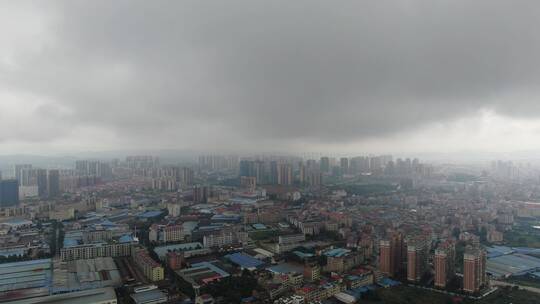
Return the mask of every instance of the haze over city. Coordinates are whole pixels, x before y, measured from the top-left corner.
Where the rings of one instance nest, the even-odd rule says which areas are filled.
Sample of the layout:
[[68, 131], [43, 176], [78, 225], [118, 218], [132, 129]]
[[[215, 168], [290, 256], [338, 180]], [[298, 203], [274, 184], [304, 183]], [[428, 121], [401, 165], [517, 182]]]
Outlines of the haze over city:
[[540, 304], [540, 1], [387, 0], [232, 0], [212, 1], [190, 0], [0, 0], [0, 304]]

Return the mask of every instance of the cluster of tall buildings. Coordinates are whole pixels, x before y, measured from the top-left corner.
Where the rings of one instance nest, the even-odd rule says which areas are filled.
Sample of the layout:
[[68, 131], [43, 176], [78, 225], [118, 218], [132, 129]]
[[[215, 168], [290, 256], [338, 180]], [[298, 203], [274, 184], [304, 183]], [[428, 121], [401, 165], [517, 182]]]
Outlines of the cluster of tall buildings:
[[19, 164], [14, 166], [14, 174], [20, 188], [18, 191], [25, 196], [35, 196], [51, 198], [59, 196], [61, 191], [60, 188], [60, 170], [54, 169], [48, 170], [39, 168], [35, 168], [30, 164]]
[[321, 171], [324, 173], [335, 173], [352, 175], [363, 174], [380, 174], [398, 176], [408, 176], [412, 175], [425, 176], [430, 176], [433, 172], [433, 166], [423, 164], [416, 158], [412, 159], [408, 158], [404, 159], [399, 158], [394, 161], [392, 155], [382, 155], [380, 156], [360, 156], [351, 158], [341, 157], [337, 165], [332, 166], [333, 160], [326, 157], [321, 158], [320, 165]]
[[[420, 282], [424, 275], [430, 273], [429, 260], [431, 241], [425, 236], [419, 235], [406, 240], [402, 233], [395, 232], [385, 239], [380, 241], [379, 246], [379, 269], [383, 275], [391, 277], [400, 277], [406, 275], [407, 281], [414, 283]], [[486, 252], [478, 246], [468, 246], [465, 251], [463, 259], [463, 283], [462, 287], [464, 291], [471, 293], [477, 292], [487, 285], [486, 266]], [[436, 248], [433, 257], [434, 283], [435, 287], [445, 289], [456, 274], [455, 269], [456, 255], [455, 242], [451, 240], [445, 240]]]
[[281, 161], [245, 160], [241, 160], [239, 164], [239, 173], [240, 177], [254, 177], [256, 184], [265, 184], [288, 185], [292, 185], [294, 181], [293, 168], [292, 164], [287, 162]]
[[211, 197], [212, 191], [211, 187], [209, 186], [199, 185], [195, 185], [192, 190], [193, 195], [192, 198], [193, 202], [202, 203], [207, 203], [209, 198]]
[[218, 155], [200, 155], [198, 161], [198, 165], [200, 170], [212, 171], [229, 170], [236, 170], [238, 167], [239, 157], [232, 155], [228, 156]]
[[126, 167], [133, 170], [155, 168], [159, 166], [160, 162], [159, 158], [157, 157], [152, 156], [148, 155], [136, 155], [134, 156], [127, 156], [125, 161], [126, 165]]
[[387, 239], [380, 241], [379, 250], [379, 255], [380, 271], [385, 275], [392, 277], [397, 277], [405, 273], [408, 281], [413, 282], [419, 282], [427, 270], [428, 257], [430, 244], [425, 236], [421, 235], [405, 240], [403, 234], [396, 232], [390, 235]]
[[382, 155], [378, 156], [359, 156], [351, 158], [349, 162], [350, 163], [349, 172], [350, 174], [369, 173], [381, 173], [386, 165], [393, 160], [392, 155]]
[[182, 186], [189, 186], [193, 185], [194, 181], [194, 170], [190, 168], [185, 167], [171, 166], [165, 166], [160, 168], [156, 168], [152, 170], [152, 188], [160, 190], [174, 191], [178, 189]]
[[385, 164], [384, 173], [387, 175], [396, 175], [400, 176], [413, 175], [430, 176], [433, 172], [433, 166], [423, 164], [416, 158], [411, 160], [410, 158], [404, 159], [398, 158], [395, 162], [391, 160]]
[[80, 176], [93, 176], [107, 178], [111, 178], [113, 174], [113, 171], [110, 163], [93, 160], [77, 160], [75, 163], [75, 173]]
[[32, 164], [16, 164], [13, 168], [13, 177], [18, 183], [18, 192], [20, 198], [32, 197], [49, 198], [54, 198], [59, 196], [63, 192], [68, 192], [82, 187], [93, 186], [107, 180], [112, 180], [114, 176], [147, 176], [160, 179], [156, 184], [159, 189], [165, 187], [162, 179], [174, 178], [175, 182], [172, 187], [176, 190], [176, 182], [180, 182], [187, 185], [193, 184], [194, 174], [193, 169], [183, 168], [179, 168], [159, 167], [159, 158], [151, 156], [128, 156], [123, 163], [117, 160], [110, 161], [90, 160], [79, 160], [75, 161], [74, 168], [51, 169], [34, 168]]
[[338, 159], [326, 156], [322, 156], [317, 163], [317, 161], [312, 159], [307, 161], [306, 164], [309, 167], [317, 166], [321, 173], [326, 174], [332, 174], [336, 175], [343, 174], [349, 174], [353, 175], [365, 173], [382, 173], [385, 167], [392, 159], [392, 155], [381, 155], [379, 156], [358, 156], [350, 158], [346, 157], [342, 157]]
[[270, 178], [272, 184], [281, 185], [293, 185], [293, 174], [292, 165], [287, 163], [278, 163], [276, 160], [271, 163], [271, 173]]
[[520, 173], [520, 168], [517, 166], [511, 161], [506, 161], [498, 160], [496, 161], [492, 161], [491, 164], [491, 173], [496, 177], [504, 179], [514, 179], [519, 177]]
[[[417, 159], [404, 159], [398, 158], [395, 162], [391, 155], [383, 155], [379, 156], [359, 156], [350, 158], [346, 157], [342, 157], [338, 159], [326, 156], [321, 157], [319, 160], [311, 159], [304, 161], [284, 160], [285, 159], [276, 160], [244, 159], [240, 161], [240, 176], [256, 176], [259, 184], [275, 183], [279, 175], [280, 171], [286, 171], [298, 172], [298, 174], [292, 174], [305, 181], [310, 174], [339, 175], [378, 174], [397, 175], [426, 174], [432, 172], [433, 167], [423, 164]], [[281, 165], [290, 165], [282, 168], [277, 168]]]
[[419, 159], [398, 159], [394, 162], [391, 155], [383, 155], [379, 156], [361, 156], [350, 158], [342, 157], [338, 159], [325, 156], [321, 157], [319, 160], [309, 159], [305, 161], [290, 159], [242, 159], [239, 163], [239, 177], [254, 177], [256, 184], [295, 185], [318, 187], [323, 183], [323, 176], [335, 176], [369, 174], [382, 174], [400, 176], [413, 175], [415, 174], [425, 176], [431, 174], [433, 170], [432, 167], [420, 163]]
[[303, 162], [299, 162], [295, 167], [291, 161], [279, 160], [264, 161], [262, 160], [241, 160], [239, 164], [239, 173], [240, 179], [248, 183], [247, 177], [252, 178], [249, 182], [250, 183], [269, 185], [267, 184], [288, 186], [296, 184], [305, 185], [303, 184], [316, 185], [321, 185], [321, 171], [317, 168], [306, 166]]
[[308, 162], [305, 163], [307, 164], [302, 163], [300, 164], [299, 169], [299, 183], [302, 185], [306, 185], [312, 187], [320, 187], [323, 183], [321, 170], [319, 170], [313, 165]]
[[403, 267], [405, 264], [405, 257], [406, 247], [403, 235], [400, 233], [392, 233], [389, 238], [380, 241], [379, 246], [379, 268], [382, 273], [390, 277], [394, 277], [403, 271]]

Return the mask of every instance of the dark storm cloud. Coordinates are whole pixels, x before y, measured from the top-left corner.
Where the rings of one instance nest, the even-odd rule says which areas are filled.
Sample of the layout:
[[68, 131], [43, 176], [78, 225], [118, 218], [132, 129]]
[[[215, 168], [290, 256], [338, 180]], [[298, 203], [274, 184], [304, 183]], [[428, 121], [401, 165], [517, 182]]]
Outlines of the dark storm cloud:
[[537, 101], [540, 76], [540, 18], [540, 3], [533, 1], [250, 1], [80, 1], [36, 2], [37, 9], [50, 16], [50, 38], [39, 51], [21, 54], [17, 59], [17, 68], [8, 70], [0, 68], [0, 83], [7, 87], [47, 98], [66, 110], [58, 122], [67, 125], [98, 126], [136, 143], [150, 138], [153, 142], [190, 141], [197, 137], [200, 145], [212, 146], [217, 139], [243, 145], [242, 140], [251, 141], [265, 137], [275, 142], [297, 140], [308, 143], [349, 142], [421, 127], [432, 122], [470, 116], [482, 109], [492, 109], [504, 115], [536, 117], [540, 112]]

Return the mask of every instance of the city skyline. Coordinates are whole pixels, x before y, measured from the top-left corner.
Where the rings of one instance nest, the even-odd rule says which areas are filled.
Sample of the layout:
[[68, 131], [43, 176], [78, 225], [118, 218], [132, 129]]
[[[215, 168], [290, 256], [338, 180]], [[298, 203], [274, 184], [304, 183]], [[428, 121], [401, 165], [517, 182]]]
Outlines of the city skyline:
[[[0, 225], [4, 234], [0, 254], [0, 265], [5, 273], [0, 279], [8, 292], [0, 295], [0, 299], [15, 298], [17, 303], [24, 304], [29, 295], [38, 297], [35, 301], [48, 302], [58, 298], [80, 298], [91, 304], [100, 296], [120, 303], [163, 303], [171, 299], [210, 303], [319, 303], [324, 299], [336, 303], [357, 303], [369, 298], [398, 299], [392, 303], [447, 303], [452, 299], [489, 303], [496, 298], [507, 299], [517, 297], [534, 304], [539, 290], [524, 284], [538, 284], [540, 226], [535, 225], [540, 217], [539, 166], [533, 164], [494, 159], [485, 166], [433, 164], [418, 158], [402, 158], [385, 155], [342, 157], [323, 156], [308, 158], [279, 155], [248, 156], [203, 154], [191, 163], [167, 163], [158, 156], [140, 154], [105, 160], [73, 159], [67, 167], [51, 162], [44, 166], [31, 162], [17, 162], [0, 176]], [[10, 285], [11, 275], [16, 275], [21, 281]], [[414, 293], [414, 302], [407, 299]]]
[[186, 0], [0, 0], [0, 304], [353, 304], [357, 303], [416, 304], [540, 304], [540, 102], [540, 2], [521, 0], [390, 0], [238, 0], [216, 1]]

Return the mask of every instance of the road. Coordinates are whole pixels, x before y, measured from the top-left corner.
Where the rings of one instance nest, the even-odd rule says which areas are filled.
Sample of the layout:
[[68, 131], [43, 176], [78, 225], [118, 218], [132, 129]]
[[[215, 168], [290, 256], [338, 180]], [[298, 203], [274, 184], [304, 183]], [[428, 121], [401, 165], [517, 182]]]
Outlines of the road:
[[536, 293], [540, 294], [540, 288], [538, 288], [527, 286], [515, 284], [510, 283], [501, 281], [493, 280], [490, 281], [490, 282], [492, 286], [508, 286], [512, 287], [517, 286], [521, 289], [522, 289]]

